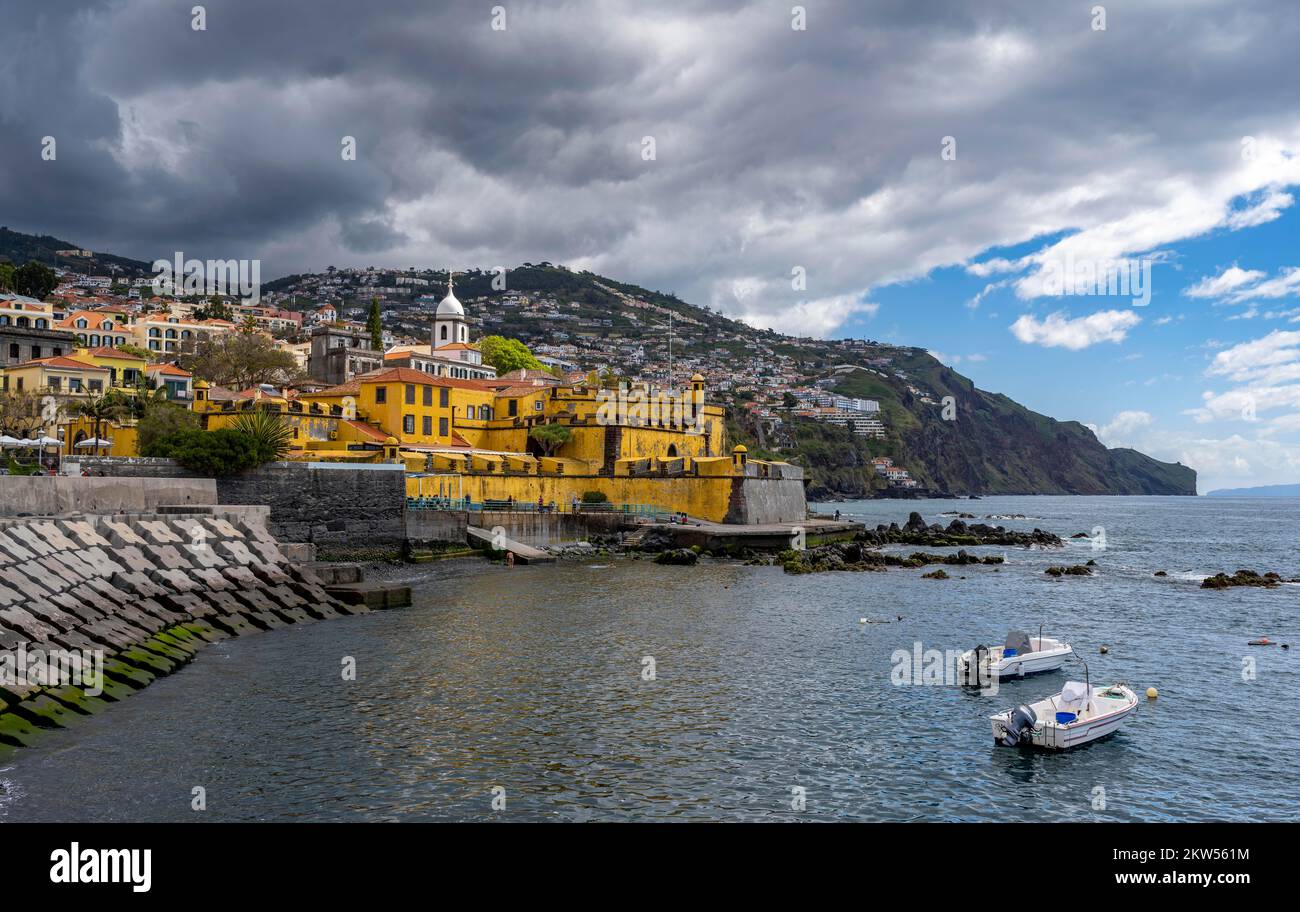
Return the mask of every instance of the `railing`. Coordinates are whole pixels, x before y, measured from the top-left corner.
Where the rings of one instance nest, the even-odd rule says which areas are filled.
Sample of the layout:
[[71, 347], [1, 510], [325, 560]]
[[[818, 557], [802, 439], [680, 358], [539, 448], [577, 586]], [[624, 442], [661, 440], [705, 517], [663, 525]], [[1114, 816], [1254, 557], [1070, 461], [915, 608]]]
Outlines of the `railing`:
[[643, 518], [657, 522], [669, 521], [677, 514], [660, 506], [643, 504], [585, 503], [534, 502], [499, 500], [476, 501], [468, 499], [441, 496], [415, 497], [406, 498], [406, 509], [416, 511], [510, 512], [517, 513], [550, 514], [617, 514], [628, 517]]

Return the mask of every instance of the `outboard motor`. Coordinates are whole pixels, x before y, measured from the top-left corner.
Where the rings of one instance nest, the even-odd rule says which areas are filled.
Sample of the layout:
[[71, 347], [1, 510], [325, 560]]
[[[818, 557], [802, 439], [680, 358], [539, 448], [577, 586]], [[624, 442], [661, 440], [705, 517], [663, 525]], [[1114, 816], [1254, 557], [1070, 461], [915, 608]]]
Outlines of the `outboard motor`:
[[979, 644], [971, 650], [971, 659], [966, 664], [963, 669], [961, 685], [971, 687], [982, 687], [982, 671], [990, 656], [990, 648], [983, 644]]
[[1021, 745], [1027, 746], [1032, 743], [1032, 734], [1037, 721], [1035, 712], [1029, 707], [1025, 705], [1019, 705], [1011, 714], [1006, 724], [1006, 729], [1002, 739], [1002, 745], [1009, 747]]

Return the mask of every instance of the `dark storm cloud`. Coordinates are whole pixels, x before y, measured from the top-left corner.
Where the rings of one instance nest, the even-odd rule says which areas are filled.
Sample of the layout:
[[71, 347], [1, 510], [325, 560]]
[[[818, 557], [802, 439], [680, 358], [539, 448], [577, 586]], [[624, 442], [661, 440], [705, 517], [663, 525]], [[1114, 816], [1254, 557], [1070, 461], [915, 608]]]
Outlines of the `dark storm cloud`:
[[[1295, 97], [1297, 23], [1286, 3], [1107, 2], [1107, 29], [1092, 30], [1090, 3], [807, 2], [807, 31], [791, 30], [790, 4], [763, 2], [503, 2], [507, 29], [491, 30], [491, 3], [220, 0], [206, 3], [207, 31], [190, 30], [192, 0], [76, 3], [10, 0], [0, 48], [0, 222], [149, 260], [179, 249], [196, 256], [262, 256], [266, 275], [335, 263], [494, 265], [546, 259], [599, 269], [755, 318], [815, 331], [831, 330], [874, 287], [968, 260], [990, 246], [1075, 228], [1088, 249], [1141, 251], [1177, 239], [1154, 226], [1182, 222], [1189, 234], [1215, 228], [1231, 198], [1292, 180], [1284, 163], [1240, 173], [1239, 139], [1254, 134], [1280, 155], [1300, 141], [1300, 102]], [[787, 279], [796, 264], [808, 269], [810, 301], [798, 302]], [[40, 139], [58, 139], [58, 162], [40, 161]], [[938, 158], [943, 136], [958, 138], [958, 161]], [[357, 161], [339, 157], [344, 136], [356, 137]], [[641, 159], [643, 136], [655, 137], [657, 158]]]

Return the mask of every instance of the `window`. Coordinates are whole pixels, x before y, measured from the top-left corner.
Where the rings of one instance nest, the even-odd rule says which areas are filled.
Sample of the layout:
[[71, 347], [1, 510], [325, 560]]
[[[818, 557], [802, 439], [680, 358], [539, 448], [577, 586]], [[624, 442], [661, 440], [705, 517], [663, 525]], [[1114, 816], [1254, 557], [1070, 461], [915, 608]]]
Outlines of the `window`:
[[427, 385], [423, 387], [423, 404], [426, 408], [432, 406], [432, 387]]
[[411, 405], [415, 404], [415, 387], [412, 383], [405, 386], [405, 403]]
[[18, 344], [14, 343], [9, 345], [9, 357], [16, 361], [20, 359], [20, 349]]
[[74, 323], [75, 327], [81, 329], [87, 328], [88, 324], [87, 320], [83, 318], [79, 318]]
[[48, 380], [48, 388], [53, 392], [59, 392], [61, 389], [61, 377], [50, 377]]
[[407, 414], [403, 416], [403, 433], [410, 435], [413, 435], [415, 431], [415, 416], [411, 414]]
[[515, 417], [518, 413], [518, 401], [513, 399], [508, 400], [508, 416]]
[[439, 419], [439, 437], [448, 437], [448, 419], [444, 417]]
[[81, 388], [81, 380], [78, 378], [69, 378], [69, 389], [73, 392], [80, 392]]
[[39, 359], [42, 355], [41, 351], [41, 347], [37, 345], [31, 345], [31, 359], [34, 360]]
[[375, 390], [375, 400], [376, 404], [381, 404], [386, 403], [386, 387], [379, 386]]
[[439, 390], [439, 406], [443, 408], [447, 408], [449, 404], [449, 389], [445, 387], [441, 387]]
[[52, 355], [57, 357], [62, 355], [62, 348], [57, 346], [52, 348]]
[[422, 434], [427, 437], [432, 435], [432, 417], [427, 415], [422, 417]]
[[445, 341], [448, 339], [447, 328], [444, 324], [440, 329], [440, 340]]
[[534, 407], [535, 411], [543, 411], [543, 402], [539, 399], [534, 401]]
[[91, 393], [98, 394], [102, 392], [103, 388], [103, 382], [100, 380], [91, 380], [87, 382]]

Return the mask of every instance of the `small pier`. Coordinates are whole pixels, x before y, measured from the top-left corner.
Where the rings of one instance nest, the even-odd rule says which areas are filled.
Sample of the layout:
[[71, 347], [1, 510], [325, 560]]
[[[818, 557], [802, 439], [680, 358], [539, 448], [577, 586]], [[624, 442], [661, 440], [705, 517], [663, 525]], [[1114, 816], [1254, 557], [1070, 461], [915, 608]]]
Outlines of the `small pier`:
[[517, 561], [524, 563], [532, 563], [555, 562], [555, 556], [542, 550], [506, 537], [494, 535], [492, 531], [474, 526], [466, 526], [466, 537], [470, 544], [494, 550], [503, 550], [514, 554]]

